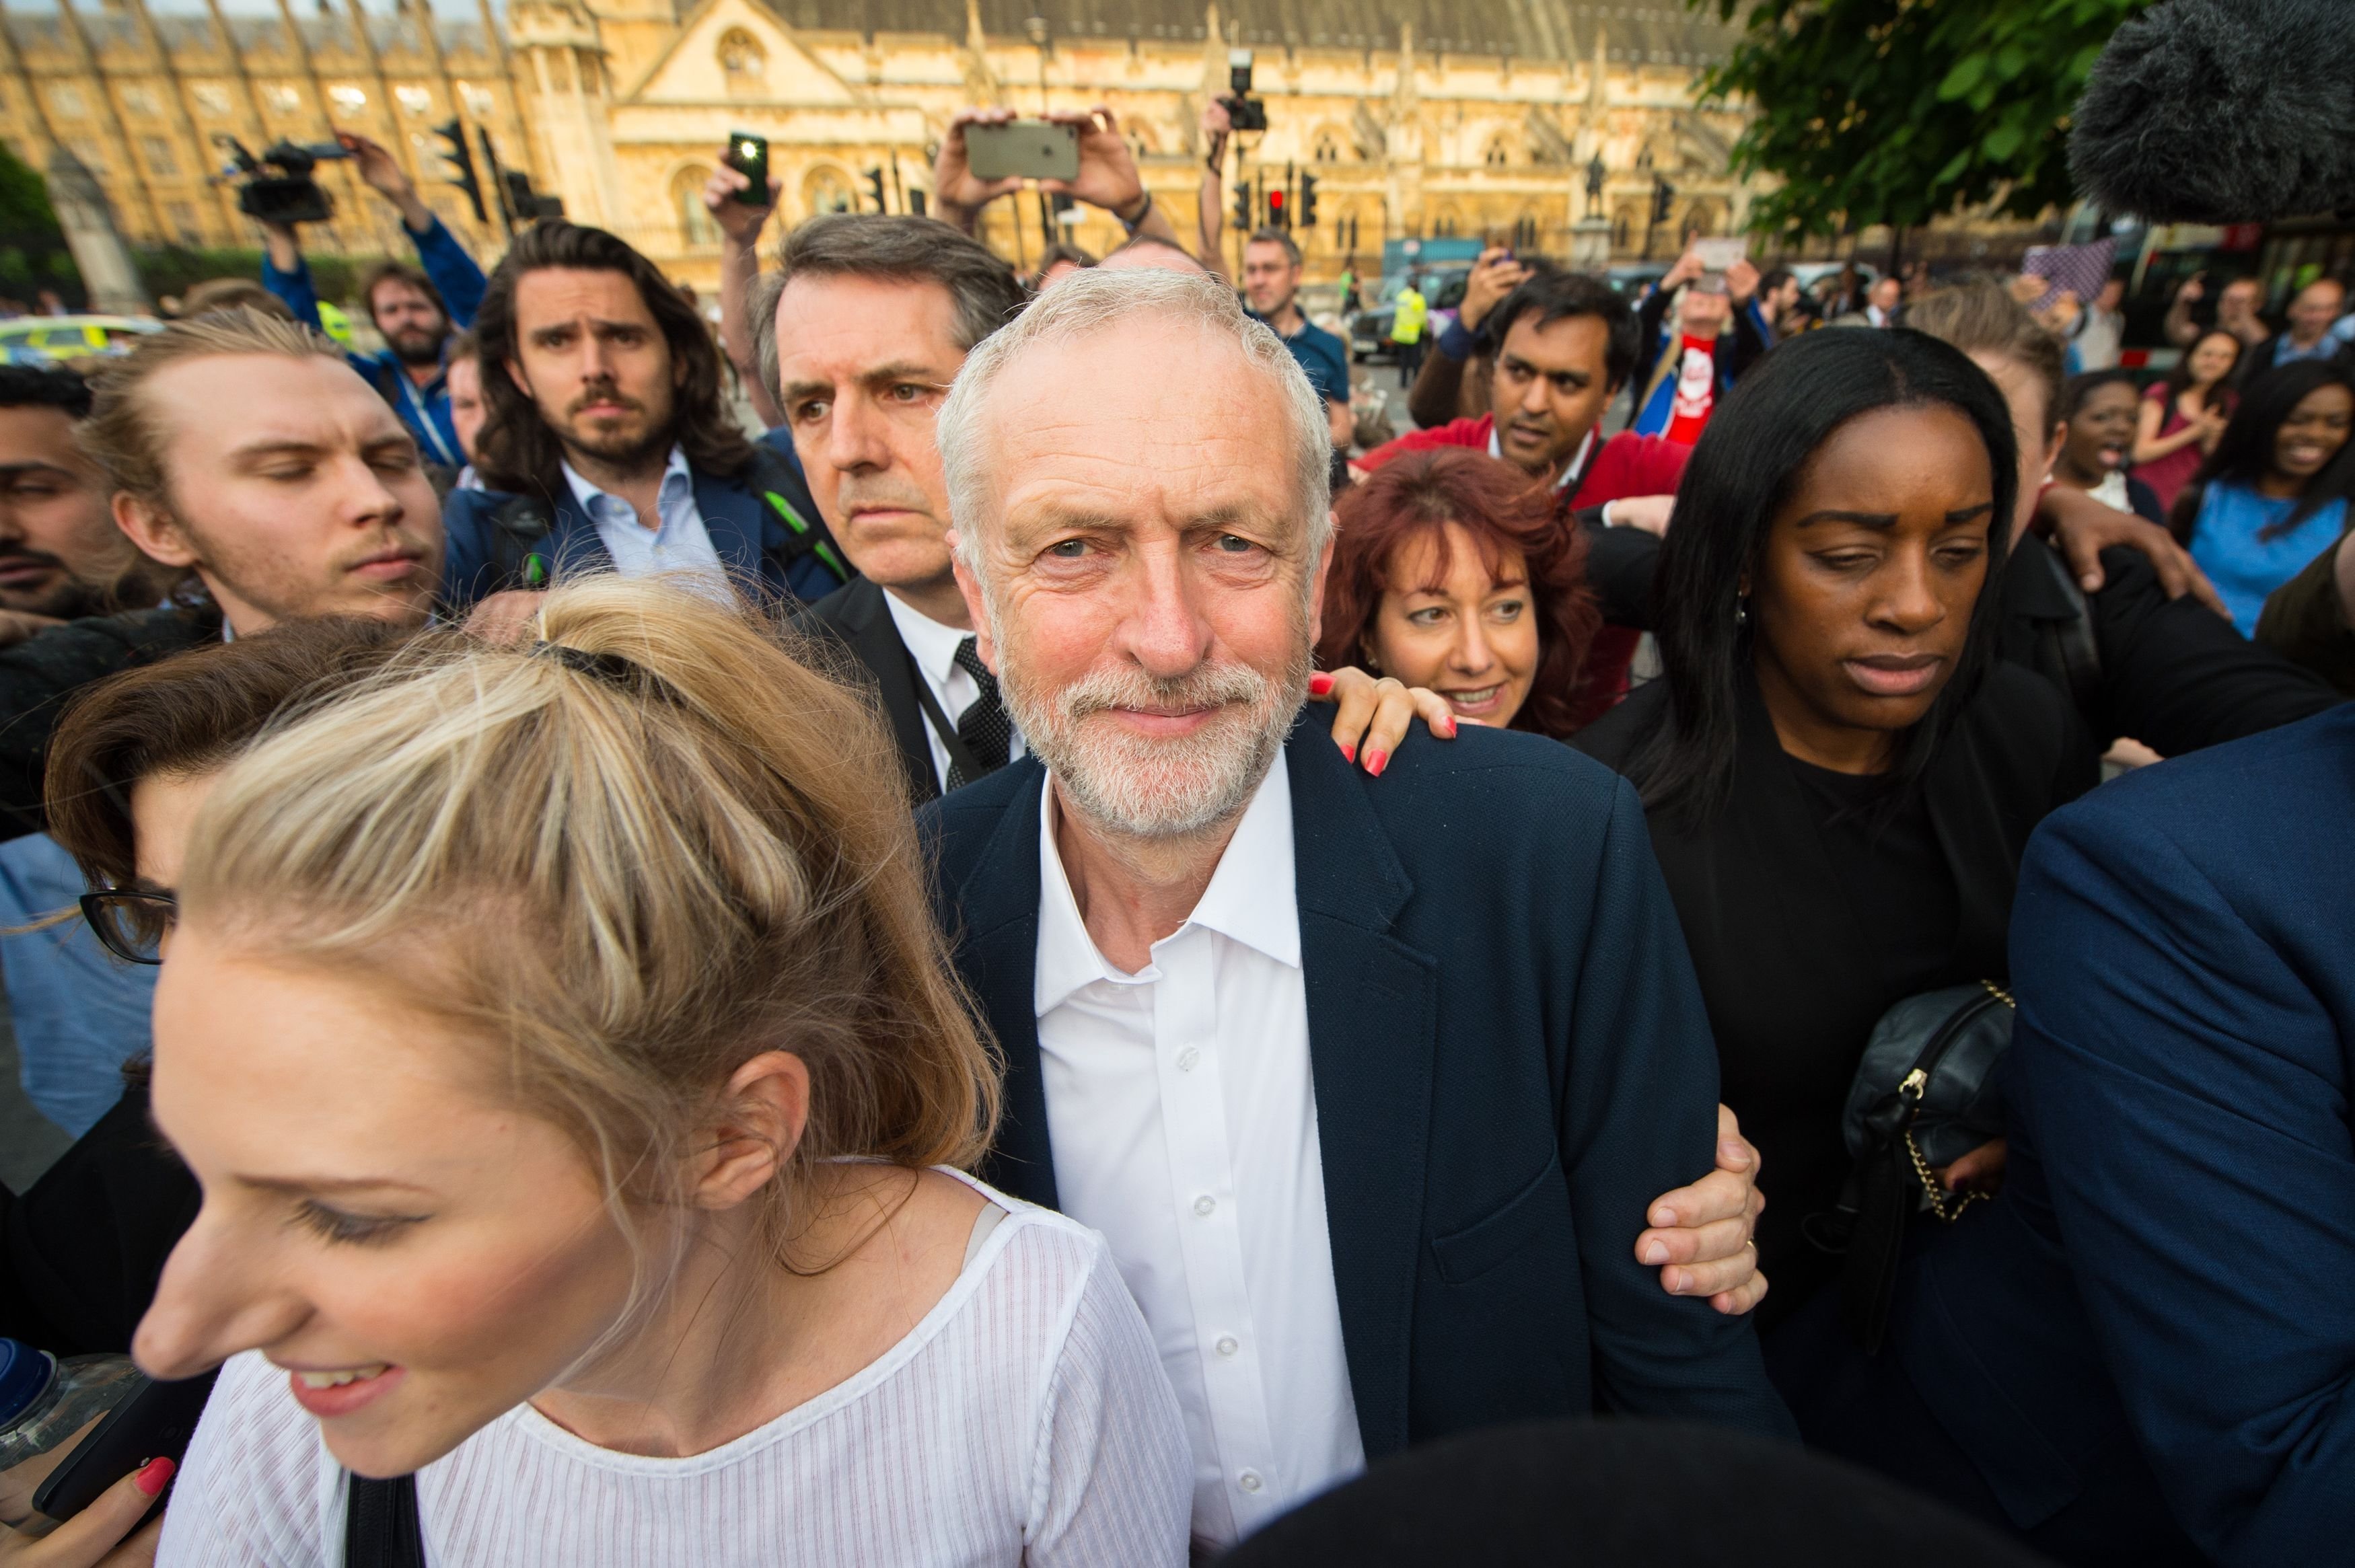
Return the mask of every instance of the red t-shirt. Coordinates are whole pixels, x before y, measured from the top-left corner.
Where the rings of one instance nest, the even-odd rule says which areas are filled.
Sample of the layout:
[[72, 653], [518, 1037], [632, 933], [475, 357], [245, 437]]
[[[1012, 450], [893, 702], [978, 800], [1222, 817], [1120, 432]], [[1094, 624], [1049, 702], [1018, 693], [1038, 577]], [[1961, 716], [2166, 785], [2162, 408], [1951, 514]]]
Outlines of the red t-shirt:
[[1663, 439], [1689, 447], [1697, 441], [1712, 411], [1717, 380], [1714, 340], [1681, 334], [1676, 384], [1672, 390], [1671, 417]]

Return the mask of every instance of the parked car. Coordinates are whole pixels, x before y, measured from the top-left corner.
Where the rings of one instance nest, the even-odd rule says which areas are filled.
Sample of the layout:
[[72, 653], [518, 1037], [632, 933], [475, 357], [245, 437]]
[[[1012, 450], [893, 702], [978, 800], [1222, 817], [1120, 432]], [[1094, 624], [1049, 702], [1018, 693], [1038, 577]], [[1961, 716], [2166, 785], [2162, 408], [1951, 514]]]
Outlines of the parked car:
[[137, 337], [163, 331], [165, 323], [154, 318], [89, 314], [59, 316], [28, 316], [0, 322], [0, 364], [40, 366], [89, 358], [116, 357], [128, 354]]
[[1351, 317], [1348, 336], [1353, 360], [1361, 363], [1396, 359], [1390, 335], [1395, 316], [1395, 302], [1411, 276], [1424, 298], [1430, 315], [1426, 323], [1424, 339], [1427, 343], [1440, 332], [1464, 297], [1470, 269], [1467, 263], [1449, 263], [1385, 276], [1380, 281], [1372, 302]]

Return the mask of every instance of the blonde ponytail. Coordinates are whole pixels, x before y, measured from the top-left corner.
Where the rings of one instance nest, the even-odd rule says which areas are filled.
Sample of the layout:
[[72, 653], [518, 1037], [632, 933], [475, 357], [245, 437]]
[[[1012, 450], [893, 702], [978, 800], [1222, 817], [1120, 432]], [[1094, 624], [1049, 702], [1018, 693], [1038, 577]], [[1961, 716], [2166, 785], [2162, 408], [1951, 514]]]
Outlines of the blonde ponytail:
[[549, 594], [537, 642], [502, 649], [448, 633], [422, 637], [382, 674], [270, 735], [228, 770], [200, 815], [180, 889], [184, 920], [282, 959], [374, 977], [483, 1042], [500, 1085], [577, 1137], [620, 1203], [670, 1201], [665, 1183], [733, 1068], [766, 1049], [799, 1054], [812, 1071], [811, 1118], [794, 1166], [772, 1192], [781, 1248], [794, 1192], [811, 1161], [851, 1156], [908, 1166], [971, 1164], [986, 1147], [996, 1113], [996, 1072], [933, 925], [892, 744], [862, 696], [796, 662], [755, 616], [674, 586], [603, 576]]

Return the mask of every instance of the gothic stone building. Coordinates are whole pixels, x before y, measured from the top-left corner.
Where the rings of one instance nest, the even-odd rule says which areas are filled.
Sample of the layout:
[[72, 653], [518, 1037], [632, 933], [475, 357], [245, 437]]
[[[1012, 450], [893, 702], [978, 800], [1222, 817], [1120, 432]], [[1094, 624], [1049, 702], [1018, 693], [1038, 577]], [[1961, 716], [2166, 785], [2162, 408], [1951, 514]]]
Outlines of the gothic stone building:
[[[1669, 0], [1631, 5], [1561, 0], [509, 0], [503, 13], [406, 0], [394, 11], [329, 0], [152, 14], [142, 0], [60, 0], [55, 12], [0, 11], [0, 136], [36, 168], [62, 142], [98, 175], [132, 238], [224, 246], [254, 242], [228, 187], [208, 181], [221, 161], [212, 138], [323, 140], [330, 124], [367, 132], [400, 151], [434, 207], [488, 257], [499, 240], [441, 177], [435, 127], [456, 116], [565, 203], [568, 216], [620, 231], [678, 278], [706, 285], [717, 278], [717, 241], [698, 195], [731, 130], [767, 135], [787, 219], [847, 208], [922, 209], [932, 149], [959, 107], [1114, 111], [1157, 199], [1190, 237], [1200, 175], [1199, 117], [1205, 101], [1227, 91], [1230, 49], [1251, 49], [1269, 130], [1238, 140], [1263, 213], [1267, 190], [1316, 177], [1317, 225], [1298, 230], [1316, 275], [1373, 269], [1386, 238], [1481, 236], [1563, 253], [1572, 222], [1590, 214], [1586, 170], [1599, 156], [1614, 255], [1668, 254], [1682, 234], [1729, 231], [1744, 200], [1725, 163], [1739, 115], [1693, 108], [1696, 78], [1731, 48], [1732, 31]], [[1012, 260], [1034, 259], [1050, 233], [1101, 251], [1120, 238], [1110, 219], [1082, 208], [1071, 223], [1030, 196], [994, 206], [986, 238]], [[313, 244], [364, 254], [400, 249], [396, 219], [340, 166], [327, 166], [338, 217]], [[1652, 222], [1656, 179], [1675, 188], [1666, 222]]]

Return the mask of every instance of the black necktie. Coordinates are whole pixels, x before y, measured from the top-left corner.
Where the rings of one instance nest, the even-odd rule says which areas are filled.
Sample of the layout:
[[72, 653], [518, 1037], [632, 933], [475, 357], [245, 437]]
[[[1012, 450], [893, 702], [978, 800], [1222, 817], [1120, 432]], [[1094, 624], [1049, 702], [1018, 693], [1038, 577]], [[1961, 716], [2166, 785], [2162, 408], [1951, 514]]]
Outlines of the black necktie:
[[978, 655], [976, 639], [969, 636], [960, 642], [953, 662], [975, 680], [978, 694], [957, 718], [957, 734], [977, 771], [968, 777], [964, 769], [952, 762], [946, 787], [952, 790], [1005, 766], [1009, 758], [1012, 724], [1002, 701], [998, 683]]

